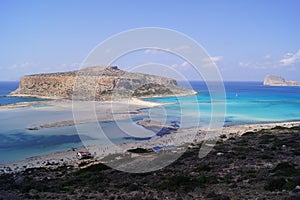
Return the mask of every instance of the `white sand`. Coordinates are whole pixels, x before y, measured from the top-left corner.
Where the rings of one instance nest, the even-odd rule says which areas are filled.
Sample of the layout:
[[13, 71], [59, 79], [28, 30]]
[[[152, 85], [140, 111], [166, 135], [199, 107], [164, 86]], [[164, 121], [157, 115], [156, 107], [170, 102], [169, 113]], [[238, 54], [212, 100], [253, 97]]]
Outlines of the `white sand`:
[[[11, 109], [27, 107], [43, 110], [51, 110], [74, 111], [75, 116], [78, 110], [78, 114], [75, 121], [78, 123], [84, 123], [96, 121], [103, 121], [123, 119], [132, 117], [140, 114], [138, 111], [139, 109], [155, 107], [163, 104], [149, 102], [134, 98], [127, 100], [122, 100], [113, 102], [79, 101], [74, 102], [66, 100], [58, 100], [39, 102], [20, 103], [15, 105], [1, 106], [0, 109]], [[155, 146], [162, 146], [171, 145], [180, 146], [185, 144], [198, 143], [204, 140], [214, 138], [218, 138], [222, 134], [230, 136], [237, 136], [249, 131], [257, 131], [263, 129], [268, 129], [277, 126], [291, 127], [294, 126], [300, 126], [300, 121], [295, 122], [281, 122], [275, 123], [253, 124], [225, 127], [221, 129], [193, 128], [179, 129], [171, 134], [165, 135], [162, 137], [158, 137], [154, 140], [134, 142], [127, 143], [119, 145], [101, 146], [91, 146], [87, 149], [93, 154], [95, 154], [95, 163], [107, 155], [117, 153], [122, 153], [129, 149], [140, 147], [143, 148], [151, 148]], [[76, 159], [76, 151], [69, 150], [67, 151], [54, 153], [42, 156], [38, 156], [15, 162], [8, 163], [0, 166], [0, 173], [3, 172], [20, 171], [27, 168], [47, 166], [49, 167], [66, 164], [70, 164], [76, 166], [81, 162]], [[50, 121], [44, 124], [40, 124], [41, 127], [52, 127], [74, 125], [74, 119], [64, 119], [66, 120], [54, 121]], [[45, 104], [49, 106], [37, 107], [35, 106], [41, 104]], [[93, 119], [91, 116], [91, 112], [96, 113]]]
[[[165, 135], [157, 139], [153, 140], [137, 142], [132, 142], [119, 145], [107, 146], [91, 146], [87, 148], [94, 156], [94, 162], [99, 162], [99, 160], [107, 155], [117, 153], [122, 153], [129, 149], [138, 148], [136, 147], [145, 148], [151, 148], [158, 145], [160, 146], [173, 145], [180, 146], [186, 144], [194, 143], [198, 143], [202, 141], [207, 139], [212, 138], [218, 139], [220, 134], [224, 134], [228, 136], [237, 136], [241, 135], [246, 132], [251, 131], [258, 131], [262, 129], [269, 129], [278, 126], [288, 127], [289, 128], [295, 126], [300, 126], [300, 121], [293, 122], [281, 122], [275, 123], [253, 124], [225, 127], [222, 129], [201, 129], [193, 128], [181, 129], [171, 134]], [[59, 152], [46, 155], [42, 156], [38, 156], [15, 162], [8, 163], [4, 165], [0, 165], [0, 171], [4, 172], [21, 171], [27, 168], [47, 166], [48, 167], [66, 164], [71, 165], [78, 166], [79, 162], [83, 162], [76, 159], [76, 151], [68, 150], [70, 151]], [[51, 163], [55, 165], [47, 165], [47, 163]]]
[[[134, 98], [116, 101], [82, 101], [60, 100], [56, 100], [37, 102], [25, 102], [1, 106], [0, 105], [0, 110], [9, 110], [18, 109], [18, 112], [22, 112], [22, 109], [26, 109], [30, 108], [39, 111], [64, 111], [68, 112], [73, 113], [74, 116], [71, 114], [67, 116], [63, 119], [58, 119], [58, 122], [52, 119], [39, 124], [34, 123], [23, 128], [29, 128], [33, 129], [58, 127], [67, 126], [71, 126], [77, 124], [108, 121], [125, 119], [144, 114], [137, 111], [144, 108], [149, 108], [159, 106], [164, 104], [145, 101]], [[39, 105], [43, 105], [42, 107]]]

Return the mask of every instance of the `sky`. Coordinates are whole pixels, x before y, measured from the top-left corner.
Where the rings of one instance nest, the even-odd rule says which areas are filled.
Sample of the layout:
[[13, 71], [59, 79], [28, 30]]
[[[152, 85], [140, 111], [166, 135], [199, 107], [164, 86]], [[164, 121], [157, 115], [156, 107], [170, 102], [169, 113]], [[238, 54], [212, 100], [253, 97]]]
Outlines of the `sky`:
[[[177, 31], [186, 35], [194, 40], [203, 47], [213, 61], [217, 66], [224, 81], [262, 81], [267, 74], [280, 75], [289, 80], [300, 80], [300, 11], [300, 0], [294, 0], [197, 0], [193, 1], [151, 0], [128, 0], [124, 1], [108, 0], [89, 0], [85, 1], [73, 0], [28, 0], [24, 1], [14, 0], [0, 0], [0, 81], [10, 81], [19, 80], [23, 75], [35, 73], [65, 71], [78, 69], [83, 61], [97, 45], [114, 35], [132, 29], [147, 27], [156, 27], [165, 28]], [[149, 59], [141, 60], [145, 58], [139, 54], [133, 54], [125, 61], [119, 60], [118, 65], [120, 69], [126, 69], [134, 59], [147, 63]], [[186, 61], [178, 59], [171, 59], [163, 64], [179, 68], [188, 69]], [[153, 57], [150, 50], [143, 52], [149, 54]], [[189, 78], [189, 69], [185, 72]], [[190, 78], [194, 79], [191, 71]]]

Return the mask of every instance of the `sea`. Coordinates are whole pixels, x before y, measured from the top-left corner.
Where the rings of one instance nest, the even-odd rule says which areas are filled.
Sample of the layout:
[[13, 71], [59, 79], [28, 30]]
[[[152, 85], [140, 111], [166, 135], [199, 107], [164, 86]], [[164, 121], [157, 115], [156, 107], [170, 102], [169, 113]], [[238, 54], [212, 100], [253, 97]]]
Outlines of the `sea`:
[[[154, 102], [164, 103], [163, 106], [141, 110], [144, 115], [139, 116], [129, 119], [114, 121], [110, 121], [97, 123], [107, 134], [102, 143], [101, 138], [97, 138], [97, 145], [107, 145], [107, 138], [114, 144], [119, 144], [134, 141], [147, 140], [163, 135], [158, 129], [156, 136], [136, 136], [128, 135], [128, 128], [126, 134], [119, 124], [131, 124], [146, 117], [155, 119], [167, 124], [177, 126], [182, 128], [195, 127], [204, 127], [209, 125], [213, 119], [221, 120], [224, 126], [259, 123], [290, 121], [300, 121], [300, 87], [276, 87], [264, 86], [262, 82], [224, 82], [225, 95], [222, 102], [217, 102], [211, 99], [211, 93], [208, 89], [205, 82], [198, 82], [194, 81], [189, 83], [198, 93], [197, 95], [178, 97], [168, 97], [146, 98], [142, 100]], [[95, 144], [95, 139], [88, 134], [79, 136], [78, 132], [75, 126], [71, 126], [47, 128], [32, 131], [27, 129], [30, 126], [49, 121], [56, 121], [73, 118], [72, 111], [58, 110], [47, 109], [47, 105], [39, 104], [21, 108], [9, 109], [0, 109], [0, 164], [2, 164], [27, 158], [84, 146], [81, 140], [85, 140], [84, 144]], [[19, 82], [0, 82], [0, 105], [4, 105], [24, 102], [43, 101], [42, 99], [32, 98], [27, 98], [7, 97], [7, 95], [18, 87]], [[226, 108], [220, 112], [212, 112], [214, 104], [221, 104]], [[88, 127], [96, 124], [82, 124], [78, 126], [86, 130], [94, 131]], [[135, 129], [143, 129], [142, 127], [136, 126]]]

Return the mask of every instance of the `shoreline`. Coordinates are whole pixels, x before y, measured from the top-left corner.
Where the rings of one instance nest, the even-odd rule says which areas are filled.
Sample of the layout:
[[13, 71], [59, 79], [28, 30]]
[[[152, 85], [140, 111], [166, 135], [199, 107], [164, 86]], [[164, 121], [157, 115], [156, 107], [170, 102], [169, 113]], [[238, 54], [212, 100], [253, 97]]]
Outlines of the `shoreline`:
[[[91, 153], [96, 155], [92, 162], [100, 162], [101, 159], [108, 155], [119, 153], [123, 153], [129, 149], [140, 148], [151, 148], [155, 146], [163, 146], [174, 145], [178, 148], [184, 145], [188, 145], [193, 143], [198, 144], [205, 140], [214, 139], [220, 139], [221, 134], [223, 139], [228, 139], [229, 137], [240, 136], [249, 131], [257, 131], [263, 129], [270, 129], [279, 126], [287, 127], [300, 126], [300, 120], [295, 120], [293, 121], [284, 121], [261, 123], [253, 123], [228, 126], [219, 129], [197, 128], [180, 128], [176, 131], [172, 130], [171, 134], [167, 134], [160, 137], [157, 136], [155, 140], [136, 141], [124, 143], [112, 146], [105, 145], [100, 147], [96, 146], [89, 146], [88, 149]], [[91, 107], [95, 109], [97, 118], [96, 121], [110, 121], [131, 118], [140, 115], [144, 115], [139, 110], [168, 104], [152, 102], [135, 98], [134, 98], [111, 102], [113, 101], [73, 101], [64, 99], [32, 102], [25, 102], [12, 104], [8, 105], [0, 106], [0, 111], [5, 110], [23, 108], [25, 107], [30, 108], [35, 106], [39, 109], [70, 110], [74, 109], [74, 104], [78, 103], [79, 109], [85, 111], [90, 111]], [[46, 167], [68, 165], [78, 166], [82, 162], [76, 158], [76, 151], [68, 150], [42, 155], [31, 157], [16, 161], [0, 164], [0, 173], [9, 173], [23, 171], [28, 168], [41, 167]], [[33, 128], [31, 131], [38, 130], [34, 128], [49, 128], [67, 126], [71, 126], [84, 123], [95, 122], [96, 119], [84, 118], [89, 115], [85, 115], [82, 119], [78, 119], [75, 124], [74, 119], [61, 121], [50, 121], [46, 123], [32, 126], [26, 129]], [[79, 148], [78, 151], [85, 151], [85, 148]], [[47, 105], [44, 107], [38, 107], [38, 105]], [[112, 109], [111, 106], [117, 106]], [[214, 133], [219, 132], [219, 134]]]
[[[35, 98], [43, 100], [50, 100], [48, 101], [56, 100], [60, 100], [73, 101], [73, 99], [71, 98], [67, 98], [52, 96], [37, 95], [27, 94], [23, 94], [15, 93], [11, 92], [11, 93], [6, 95], [6, 97], [10, 97], [29, 98]], [[194, 95], [199, 94], [199, 92], [194, 90], [188, 90], [187, 88], [188, 91], [181, 92], [176, 94], [177, 93], [164, 95], [162, 94], [151, 95], [141, 96], [133, 96], [127, 99], [134, 99], [151, 98], [170, 97], [177, 97]], [[103, 101], [96, 101], [99, 102], [105, 102]], [[86, 101], [87, 100], [83, 100], [81, 101]], [[78, 100], [80, 101], [82, 100]]]
[[94, 158], [90, 160], [92, 164], [101, 162], [100, 160], [109, 155], [113, 155], [119, 153], [123, 153], [130, 149], [141, 148], [149, 149], [155, 146], [160, 146], [175, 145], [176, 148], [182, 148], [183, 145], [198, 144], [209, 139], [221, 140], [221, 135], [223, 140], [233, 137], [238, 137], [248, 132], [258, 131], [264, 129], [271, 129], [278, 126], [289, 128], [296, 126], [300, 126], [300, 121], [290, 121], [288, 122], [278, 122], [262, 123], [239, 125], [224, 127], [222, 127], [221, 134], [215, 135], [216, 134], [208, 135], [215, 132], [221, 129], [213, 129], [203, 128], [205, 129], [189, 128], [179, 129], [176, 131], [153, 140], [130, 142], [111, 146], [107, 145], [103, 146], [89, 146], [87, 148], [80, 148], [75, 151], [70, 149], [70, 150], [56, 152], [44, 155], [36, 156], [17, 161], [1, 164], [0, 165], [0, 174], [19, 172], [30, 168], [51, 167], [57, 167], [65, 165], [70, 165], [75, 167], [79, 167], [81, 162], [86, 162], [83, 160], [78, 160], [76, 157], [76, 151], [88, 151], [94, 154]]
[[[28, 127], [23, 127], [26, 129], [31, 131], [38, 130], [44, 128], [51, 128], [69, 126], [73, 126], [77, 124], [80, 124], [96, 122], [104, 122], [118, 120], [122, 120], [145, 114], [139, 110], [160, 106], [166, 104], [160, 103], [147, 101], [135, 98], [130, 99], [123, 99], [119, 101], [75, 101], [63, 99], [58, 100], [54, 100], [31, 102], [24, 102], [11, 104], [0, 106], [0, 111], [7, 111], [15, 109], [20, 109], [33, 108], [41, 110], [54, 111], [67, 111], [71, 112], [76, 115], [58, 121], [52, 120], [48, 120], [39, 124], [29, 124]], [[95, 116], [91, 117], [89, 112], [95, 112]]]
[[[49, 106], [51, 106], [55, 109], [65, 109], [73, 112], [73, 118], [64, 120], [54, 121], [49, 121], [45, 123], [39, 124], [35, 124], [26, 128], [29, 130], [37, 130], [45, 128], [52, 128], [68, 126], [74, 126], [80, 124], [92, 123], [97, 122], [108, 122], [110, 121], [127, 119], [138, 116], [145, 115], [139, 110], [160, 106], [165, 104], [147, 101], [142, 100], [134, 98], [118, 101], [101, 101], [103, 102], [95, 101], [71, 101], [67, 100], [61, 101], [57, 101], [54, 103], [49, 102]], [[95, 112], [94, 118], [89, 116], [89, 112]], [[79, 115], [78, 113], [82, 111]]]
[[40, 101], [26, 102], [22, 102], [14, 103], [10, 104], [0, 105], [0, 110], [5, 110], [14, 109], [27, 107], [37, 105], [41, 105], [46, 104], [51, 102], [53, 101], [48, 100], [50, 101]]

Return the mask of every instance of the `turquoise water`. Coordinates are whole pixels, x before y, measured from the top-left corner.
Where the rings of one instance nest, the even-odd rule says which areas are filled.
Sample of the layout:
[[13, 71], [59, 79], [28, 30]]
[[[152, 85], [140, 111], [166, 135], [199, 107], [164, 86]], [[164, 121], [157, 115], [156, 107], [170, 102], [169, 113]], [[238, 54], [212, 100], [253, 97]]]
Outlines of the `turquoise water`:
[[[224, 126], [241, 124], [256, 123], [268, 122], [285, 121], [300, 120], [300, 87], [273, 87], [265, 86], [260, 82], [225, 82], [224, 84], [226, 92], [226, 110]], [[177, 104], [165, 106], [166, 110], [168, 110], [168, 115], [169, 121], [176, 119], [179, 120], [183, 110], [187, 113], [185, 117], [200, 115], [199, 121], [200, 125], [205, 125], [210, 121], [211, 105], [210, 95], [204, 82], [191, 82], [191, 84], [195, 90], [200, 93], [196, 96], [197, 101], [189, 96], [185, 97], [180, 97], [180, 101], [174, 97], [170, 98], [166, 98], [144, 99], [146, 100], [158, 102], [173, 102]], [[193, 123], [187, 125], [193, 127]], [[196, 121], [191, 119], [192, 122]]]
[[[79, 128], [87, 131], [87, 134], [78, 135], [75, 126], [69, 126], [52, 128], [48, 128], [31, 131], [26, 129], [29, 127], [46, 123], [73, 119], [73, 114], [71, 110], [59, 110], [49, 109], [45, 106], [29, 106], [31, 107], [2, 110], [0, 108], [0, 164], [27, 158], [34, 156], [43, 155], [59, 151], [68, 150], [74, 147], [83, 147], [82, 140], [84, 140], [86, 144], [92, 144], [103, 145], [107, 144], [107, 138], [103, 137], [103, 141], [89, 136], [89, 133], [93, 133], [98, 131], [93, 129], [94, 124], [84, 124], [78, 125]], [[115, 144], [119, 144], [132, 141], [150, 139], [146, 137], [135, 138], [122, 132], [114, 122], [104, 122], [99, 124], [105, 133], [110, 133], [107, 136], [110, 141]], [[0, 104], [3, 105], [21, 102], [42, 101], [41, 99], [33, 98], [25, 98], [7, 97], [5, 96], [14, 90], [18, 87], [18, 82], [0, 82]], [[122, 120], [121, 123], [127, 123], [126, 120]], [[138, 125], [137, 128], [141, 128]]]
[[[35, 107], [7, 110], [0, 110], [0, 163], [18, 160], [33, 156], [45, 154], [53, 152], [60, 151], [82, 146], [81, 140], [83, 139], [90, 144], [106, 144], [106, 138], [96, 140], [88, 134], [95, 131], [90, 124], [78, 125], [87, 132], [79, 137], [75, 127], [71, 126], [43, 129], [31, 131], [25, 129], [34, 124], [41, 124], [45, 122], [69, 119], [73, 118], [71, 111], [59, 111], [43, 109]], [[282, 121], [300, 120], [300, 87], [267, 87], [259, 82], [225, 82], [226, 96], [226, 109], [224, 126], [240, 124]], [[145, 99], [145, 100], [172, 104], [150, 109], [144, 109], [145, 115], [158, 120], [171, 124], [176, 124], [182, 127], [205, 126], [209, 124], [211, 117], [211, 104], [220, 102], [211, 102], [210, 94], [204, 82], [191, 82], [192, 87], [200, 93], [198, 95], [175, 98], [175, 97]], [[100, 125], [108, 135], [110, 140], [116, 144], [132, 141], [149, 139], [149, 137], [143, 136], [139, 138], [128, 135], [121, 130], [115, 122], [105, 122]], [[18, 83], [14, 82], [0, 82], [0, 104], [6, 104], [27, 101], [37, 101], [40, 99], [30, 98], [13, 98], [5, 97], [5, 95], [17, 88]], [[134, 121], [144, 118], [142, 116], [133, 119]], [[129, 121], [123, 120], [123, 124], [130, 123]], [[135, 131], [139, 131], [140, 127], [136, 127]]]

